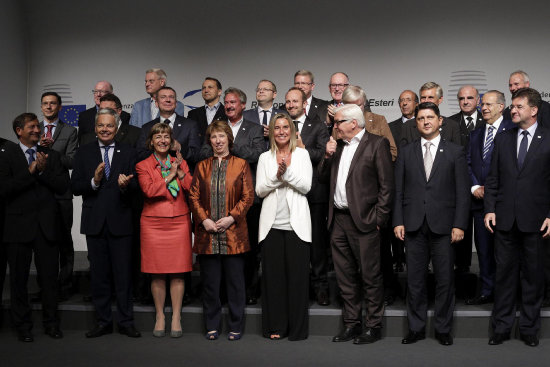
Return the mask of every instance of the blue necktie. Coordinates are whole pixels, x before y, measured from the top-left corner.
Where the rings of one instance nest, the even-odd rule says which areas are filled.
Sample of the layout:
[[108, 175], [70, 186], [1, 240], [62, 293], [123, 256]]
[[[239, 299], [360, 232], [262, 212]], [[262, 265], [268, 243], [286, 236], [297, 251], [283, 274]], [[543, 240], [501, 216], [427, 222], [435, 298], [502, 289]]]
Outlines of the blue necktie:
[[35, 157], [34, 156], [35, 150], [31, 148], [30, 148], [26, 150], [26, 153], [29, 154], [28, 161], [29, 167], [31, 164], [31, 163], [35, 161]]
[[520, 143], [520, 145], [518, 155], [518, 168], [522, 168], [525, 158], [527, 153], [528, 139], [529, 132], [525, 130], [520, 133], [524, 136], [523, 137]]
[[109, 156], [108, 152], [111, 147], [112, 146], [104, 146], [104, 164], [105, 162], [104, 172], [107, 179], [109, 179], [110, 173], [110, 167]]
[[496, 129], [492, 126], [491, 125], [488, 129], [486, 138], [483, 150], [483, 160], [485, 161], [489, 153], [492, 149], [493, 141], [493, 130]]

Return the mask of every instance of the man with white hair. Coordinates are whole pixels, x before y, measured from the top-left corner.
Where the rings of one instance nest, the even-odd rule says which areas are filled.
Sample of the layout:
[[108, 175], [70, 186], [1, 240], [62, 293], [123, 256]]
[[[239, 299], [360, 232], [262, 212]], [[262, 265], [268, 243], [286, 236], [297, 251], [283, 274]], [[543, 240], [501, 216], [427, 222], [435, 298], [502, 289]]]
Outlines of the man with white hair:
[[[325, 155], [318, 168], [320, 179], [330, 183], [328, 227], [331, 231], [331, 247], [337, 281], [343, 301], [343, 317], [344, 329], [332, 339], [335, 343], [353, 340], [355, 344], [366, 344], [375, 342], [381, 338], [382, 317], [384, 312], [383, 287], [380, 259], [380, 230], [388, 220], [393, 194], [394, 176], [388, 139], [366, 132], [363, 111], [356, 105], [345, 105], [334, 109], [334, 128], [338, 133], [338, 141], [331, 137], [327, 143]], [[365, 330], [362, 324], [362, 306], [364, 298], [366, 310]]]

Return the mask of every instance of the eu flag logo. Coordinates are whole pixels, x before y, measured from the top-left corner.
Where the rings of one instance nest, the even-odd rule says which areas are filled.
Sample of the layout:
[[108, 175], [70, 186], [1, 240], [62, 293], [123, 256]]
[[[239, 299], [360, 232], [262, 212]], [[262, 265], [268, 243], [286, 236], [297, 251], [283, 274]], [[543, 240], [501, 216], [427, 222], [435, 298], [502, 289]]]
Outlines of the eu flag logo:
[[70, 125], [77, 128], [79, 113], [85, 111], [86, 109], [86, 105], [70, 105], [66, 106], [64, 105], [61, 110], [60, 113], [61, 120]]

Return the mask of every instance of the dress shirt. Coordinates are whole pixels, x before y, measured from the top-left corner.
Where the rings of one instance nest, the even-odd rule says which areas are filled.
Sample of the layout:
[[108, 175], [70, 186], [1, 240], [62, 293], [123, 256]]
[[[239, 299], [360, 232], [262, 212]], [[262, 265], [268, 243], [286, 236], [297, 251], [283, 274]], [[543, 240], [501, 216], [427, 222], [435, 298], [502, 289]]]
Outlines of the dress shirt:
[[160, 116], [160, 122], [162, 122], [164, 123], [166, 119], [170, 120], [169, 126], [173, 129], [172, 130], [174, 129], [174, 124], [176, 117], [176, 113], [173, 113], [172, 115], [167, 118]]
[[[487, 136], [488, 130], [490, 126], [494, 127], [493, 134], [493, 145], [494, 143], [494, 139], [501, 123], [503, 121], [503, 117], [501, 116], [500, 118], [495, 121], [492, 125], [488, 123], [486, 123], [482, 149], [483, 149], [485, 145], [485, 141]], [[473, 194], [477, 189], [481, 187], [481, 185], [473, 185], [471, 188], [471, 193]]]
[[155, 119], [157, 115], [158, 113], [159, 115], [159, 109], [156, 104], [155, 100], [152, 98], [150, 98], [151, 114], [151, 119]]
[[208, 126], [212, 121], [221, 105], [220, 101], [213, 106], [209, 106], [208, 104], [205, 104], [205, 106], [207, 122]]
[[55, 132], [59, 119], [54, 120], [56, 121], [50, 123], [45, 120], [44, 119], [43, 124], [44, 130], [43, 128], [44, 134], [45, 136], [47, 132], [47, 130], [46, 125], [53, 125], [53, 127], [51, 133], [52, 139], [53, 137]]
[[30, 156], [27, 152], [28, 149], [33, 149], [34, 151], [34, 158], [36, 161], [37, 151], [37, 146], [30, 147], [30, 148], [26, 146], [20, 142], [19, 141], [19, 145], [25, 155], [26, 159], [27, 157], [27, 161], [29, 160]]
[[[527, 129], [526, 129], [528, 132], [527, 139], [528, 137], [527, 150], [528, 151], [538, 125], [538, 122], [535, 122], [534, 124]], [[519, 155], [520, 144], [523, 137], [522, 132], [525, 130], [520, 128], [518, 129], [517, 144], [517, 152], [516, 156]]]
[[412, 119], [414, 119], [414, 117], [408, 118], [407, 118], [404, 116], [401, 117], [402, 123], [404, 123]]
[[264, 114], [263, 111], [268, 111], [267, 114], [267, 120], [268, 126], [271, 119], [273, 110], [273, 104], [269, 109], [265, 109], [259, 106], [257, 107], [257, 111], [259, 118], [260, 124], [262, 124]]
[[298, 132], [302, 133], [301, 132], [306, 119], [306, 115], [304, 114], [298, 118], [293, 120], [298, 122]]
[[[477, 115], [478, 113], [477, 108], [469, 117], [473, 118], [472, 119], [473, 128], [475, 129], [476, 124], [477, 120]], [[468, 122], [467, 118], [468, 116], [463, 113], [462, 115], [466, 125], [467, 127]]]
[[429, 142], [428, 141], [432, 143], [430, 146], [430, 152], [434, 162], [435, 162], [436, 156], [438, 149], [439, 144], [441, 139], [441, 135], [439, 133], [436, 137], [431, 140], [428, 140], [422, 137], [421, 139], [422, 155], [424, 157], [426, 150], [425, 143]]
[[241, 117], [241, 119], [235, 124], [234, 125], [230, 122], [228, 122], [229, 125], [232, 130], [233, 135], [233, 139], [236, 139], [237, 134], [241, 126], [243, 121], [243, 117]]
[[[110, 148], [108, 152], [109, 162], [109, 163], [112, 168], [112, 161], [114, 153], [115, 145], [113, 141], [109, 146]], [[99, 145], [101, 154], [102, 161], [104, 161], [105, 146], [102, 142], [98, 140]], [[97, 190], [99, 187], [99, 185], [96, 185], [94, 181], [94, 177], [92, 177], [91, 181], [91, 185], [94, 190]]]
[[341, 209], [347, 209], [348, 207], [346, 188], [345, 186], [353, 157], [365, 132], [364, 128], [358, 133], [348, 142], [344, 140], [346, 144], [343, 148], [339, 164], [336, 186], [333, 200], [336, 208]]
[[313, 98], [312, 94], [306, 101], [307, 102], [306, 106], [306, 110], [305, 114], [308, 115], [309, 113], [310, 108], [312, 101], [312, 96]]

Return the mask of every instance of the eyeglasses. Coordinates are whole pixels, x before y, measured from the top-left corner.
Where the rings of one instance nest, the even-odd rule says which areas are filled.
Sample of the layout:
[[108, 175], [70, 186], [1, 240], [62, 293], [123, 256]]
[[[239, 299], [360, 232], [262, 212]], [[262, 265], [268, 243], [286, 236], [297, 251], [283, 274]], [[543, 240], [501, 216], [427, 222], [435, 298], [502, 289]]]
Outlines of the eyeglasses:
[[296, 82], [295, 81], [294, 86], [304, 86], [311, 85], [314, 83], [310, 82]]
[[273, 92], [273, 89], [263, 88], [258, 88], [257, 87], [256, 92]]
[[350, 121], [350, 119], [347, 119], [343, 120], [334, 120], [334, 124], [337, 125]]
[[345, 88], [349, 86], [349, 84], [329, 84], [329, 87], [332, 89], [341, 89]]
[[95, 95], [103, 95], [111, 93], [111, 91], [101, 90], [97, 90], [93, 89], [92, 92]]

